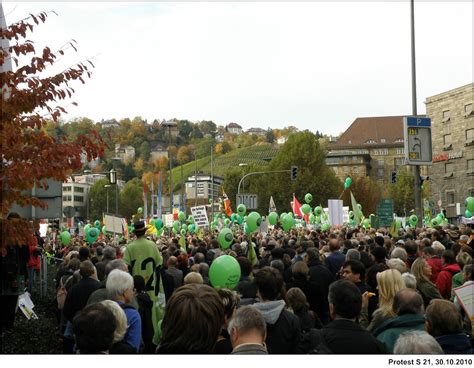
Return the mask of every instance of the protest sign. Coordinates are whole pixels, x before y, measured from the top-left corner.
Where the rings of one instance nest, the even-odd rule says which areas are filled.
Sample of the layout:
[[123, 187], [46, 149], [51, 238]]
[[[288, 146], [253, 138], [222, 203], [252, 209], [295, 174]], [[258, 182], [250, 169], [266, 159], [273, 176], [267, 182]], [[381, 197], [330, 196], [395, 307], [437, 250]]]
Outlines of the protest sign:
[[194, 221], [197, 227], [202, 228], [204, 228], [209, 227], [209, 223], [207, 213], [206, 206], [198, 206], [196, 207], [191, 207], [191, 210]]

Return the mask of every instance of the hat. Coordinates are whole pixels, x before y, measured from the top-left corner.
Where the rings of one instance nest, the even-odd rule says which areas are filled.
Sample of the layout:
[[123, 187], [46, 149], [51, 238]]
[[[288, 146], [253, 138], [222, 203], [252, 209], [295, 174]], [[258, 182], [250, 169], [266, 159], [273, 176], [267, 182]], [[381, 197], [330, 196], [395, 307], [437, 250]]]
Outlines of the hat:
[[405, 244], [404, 240], [400, 239], [394, 244], [400, 244], [404, 245]]
[[460, 236], [458, 232], [454, 230], [449, 230], [448, 233], [449, 237], [454, 240], [455, 239], [459, 239]]
[[137, 234], [141, 234], [146, 232], [146, 226], [144, 221], [139, 221], [134, 223], [134, 233]]

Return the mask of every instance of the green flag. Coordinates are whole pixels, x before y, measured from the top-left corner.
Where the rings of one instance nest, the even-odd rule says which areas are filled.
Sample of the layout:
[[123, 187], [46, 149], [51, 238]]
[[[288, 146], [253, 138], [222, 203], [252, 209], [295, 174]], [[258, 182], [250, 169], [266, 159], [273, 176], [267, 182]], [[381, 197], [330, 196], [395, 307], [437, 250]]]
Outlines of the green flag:
[[258, 259], [256, 254], [254, 246], [251, 240], [250, 235], [249, 237], [249, 243], [248, 254], [248, 258], [253, 266], [254, 266], [258, 263]]
[[354, 219], [356, 223], [356, 224], [360, 224], [360, 223], [362, 220], [363, 215], [357, 204], [357, 202], [351, 190], [350, 194], [351, 196], [351, 200], [352, 210], [354, 215]]
[[187, 253], [185, 237], [183, 236], [181, 236], [178, 242], [180, 245], [180, 247], [183, 251]]

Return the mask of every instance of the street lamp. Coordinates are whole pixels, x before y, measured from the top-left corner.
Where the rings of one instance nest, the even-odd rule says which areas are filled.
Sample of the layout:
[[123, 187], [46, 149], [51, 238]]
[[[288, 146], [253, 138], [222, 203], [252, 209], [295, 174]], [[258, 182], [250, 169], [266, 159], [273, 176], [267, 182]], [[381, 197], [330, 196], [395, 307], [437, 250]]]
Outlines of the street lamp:
[[[239, 167], [242, 167], [240, 168], [245, 167], [249, 165], [246, 163], [239, 163]], [[245, 186], [243, 181], [242, 184], [243, 190], [245, 190]]]
[[108, 188], [109, 188], [112, 186], [107, 184], [108, 185], [104, 185], [104, 188], [106, 188], [106, 199], [107, 203], [106, 206], [107, 210], [106, 210], [108, 214], [109, 212], [109, 192]]
[[177, 126], [176, 122], [172, 121], [167, 121], [162, 123], [163, 126], [168, 127], [169, 131], [169, 142], [168, 151], [169, 167], [170, 175], [169, 173], [170, 193], [170, 214], [174, 213], [173, 212], [173, 196], [172, 175], [172, 168], [173, 168], [172, 164], [171, 145], [172, 141], [171, 132], [171, 128]]

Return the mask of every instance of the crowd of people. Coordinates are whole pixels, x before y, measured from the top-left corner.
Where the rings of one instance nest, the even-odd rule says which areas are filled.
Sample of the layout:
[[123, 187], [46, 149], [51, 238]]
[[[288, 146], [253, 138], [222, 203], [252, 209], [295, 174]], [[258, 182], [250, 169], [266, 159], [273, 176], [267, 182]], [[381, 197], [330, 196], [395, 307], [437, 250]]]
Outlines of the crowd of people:
[[[146, 223], [141, 221], [134, 224], [133, 240], [120, 242], [103, 237], [93, 244], [87, 244], [77, 235], [68, 246], [55, 246], [55, 256], [59, 258], [56, 279], [57, 312], [64, 353], [99, 354], [431, 354], [472, 354], [474, 350], [471, 317], [453, 290], [473, 283], [473, 263], [474, 231], [466, 225], [401, 230], [398, 237], [392, 237], [386, 229], [372, 229], [337, 227], [327, 231], [296, 228], [286, 232], [277, 226], [266, 233], [245, 234], [238, 228], [234, 229], [233, 245], [223, 250], [217, 239], [218, 231], [186, 235], [183, 242], [178, 235], [146, 236]], [[209, 273], [212, 262], [222, 255], [234, 256], [240, 267], [240, 279], [234, 290], [213, 287]], [[52, 244], [43, 244], [47, 247], [50, 252]]]

